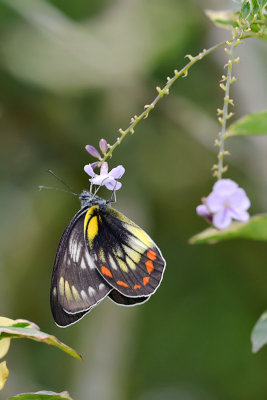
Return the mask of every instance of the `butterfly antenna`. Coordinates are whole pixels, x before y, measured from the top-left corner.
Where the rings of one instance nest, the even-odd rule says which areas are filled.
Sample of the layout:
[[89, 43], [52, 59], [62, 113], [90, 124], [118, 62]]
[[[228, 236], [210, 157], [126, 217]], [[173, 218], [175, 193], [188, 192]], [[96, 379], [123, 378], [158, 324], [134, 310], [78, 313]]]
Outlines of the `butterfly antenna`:
[[[92, 199], [94, 199], [97, 193], [98, 192], [105, 181], [105, 180], [109, 178], [104, 178], [106, 179], [102, 179], [104, 180], [100, 183], [103, 183], [97, 188], [93, 194]], [[90, 189], [91, 191], [91, 186]]]
[[[60, 191], [64, 191], [72, 194], [76, 196], [78, 196], [78, 194], [74, 192], [72, 188], [65, 182], [59, 177], [51, 170], [48, 170], [48, 172], [52, 175], [68, 189], [70, 190], [66, 191], [68, 190], [62, 190]], [[57, 190], [60, 190], [58, 187]], [[47, 188], [49, 187], [44, 187]]]
[[92, 199], [94, 199], [97, 193], [100, 189], [101, 186], [99, 186], [95, 191], [92, 196]]
[[76, 196], [77, 196], [79, 195], [71, 191], [56, 187], [54, 187], [39, 185], [41, 186], [38, 186], [39, 191], [43, 190], [44, 189], [55, 190], [67, 193], [72, 194]]

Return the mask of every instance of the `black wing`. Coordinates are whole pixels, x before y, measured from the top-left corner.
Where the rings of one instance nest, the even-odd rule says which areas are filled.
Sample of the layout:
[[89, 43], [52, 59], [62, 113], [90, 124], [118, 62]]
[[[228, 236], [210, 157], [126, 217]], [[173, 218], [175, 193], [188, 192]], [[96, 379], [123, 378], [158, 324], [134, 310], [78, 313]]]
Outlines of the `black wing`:
[[[108, 283], [111, 286], [124, 296], [136, 298], [151, 296], [161, 283], [166, 263], [159, 249], [149, 236], [139, 227], [134, 223], [123, 215], [110, 207], [104, 208], [95, 205], [88, 209], [85, 219], [85, 235], [87, 239], [87, 243], [90, 254], [94, 255], [95, 263], [99, 272]], [[120, 298], [119, 304], [126, 304]], [[110, 297], [114, 297], [114, 293]]]
[[111, 300], [116, 303], [120, 305], [127, 306], [133, 306], [138, 305], [145, 302], [150, 298], [149, 296], [145, 297], [146, 296], [140, 297], [128, 297], [121, 294], [121, 293], [114, 289], [108, 295]]
[[106, 296], [112, 289], [99, 273], [96, 267], [95, 261], [89, 251], [84, 238], [84, 218], [88, 207], [79, 211], [74, 217], [64, 232], [60, 241], [56, 255], [52, 277], [50, 295], [50, 301], [52, 313], [55, 321], [59, 326], [66, 326], [76, 322], [87, 313]]

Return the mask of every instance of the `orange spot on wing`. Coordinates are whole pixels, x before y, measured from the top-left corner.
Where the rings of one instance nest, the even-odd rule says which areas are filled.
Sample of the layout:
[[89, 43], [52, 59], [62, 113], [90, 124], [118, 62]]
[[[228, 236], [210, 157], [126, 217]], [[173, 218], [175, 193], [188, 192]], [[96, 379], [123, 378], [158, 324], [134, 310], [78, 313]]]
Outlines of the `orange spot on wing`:
[[148, 284], [150, 279], [150, 277], [145, 277], [144, 276], [143, 281], [144, 286]]
[[157, 257], [155, 252], [151, 250], [147, 251], [147, 257], [151, 260], [155, 260]]
[[134, 285], [133, 289], [136, 290], [141, 288], [141, 286], [136, 284], [137, 285]]
[[113, 277], [112, 274], [109, 269], [104, 266], [101, 266], [101, 270], [102, 274], [106, 276], [111, 278]]
[[130, 286], [128, 284], [122, 281], [117, 281], [117, 284], [124, 287], [128, 288]]
[[148, 260], [145, 264], [147, 270], [149, 274], [154, 270], [154, 266], [152, 260]]

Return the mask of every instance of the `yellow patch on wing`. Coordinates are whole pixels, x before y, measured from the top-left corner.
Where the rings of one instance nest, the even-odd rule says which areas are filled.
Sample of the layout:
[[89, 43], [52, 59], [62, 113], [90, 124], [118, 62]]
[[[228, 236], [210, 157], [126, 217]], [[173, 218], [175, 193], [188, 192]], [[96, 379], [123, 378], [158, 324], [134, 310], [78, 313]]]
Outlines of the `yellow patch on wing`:
[[91, 245], [93, 240], [97, 234], [98, 232], [98, 221], [97, 216], [93, 216], [95, 217], [92, 217], [88, 225], [87, 231], [87, 235], [90, 246]]
[[66, 279], [65, 281], [65, 297], [66, 297], [68, 301], [72, 301], [73, 300], [72, 295], [70, 288], [69, 283]]
[[116, 247], [114, 250], [114, 252], [117, 258], [118, 257], [123, 258], [123, 253], [120, 247]]
[[102, 262], [105, 263], [105, 258], [103, 249], [101, 248], [99, 252], [99, 257]]
[[152, 241], [146, 233], [140, 228], [134, 225], [127, 224], [127, 228], [134, 236], [138, 238], [140, 242], [144, 243], [148, 248], [151, 247], [152, 247], [153, 243]]
[[127, 264], [130, 268], [130, 269], [134, 270], [136, 269], [136, 265], [135, 262], [132, 261], [132, 259], [126, 256], [126, 260]]
[[[141, 254], [135, 250], [127, 246], [124, 246], [124, 250], [127, 255], [127, 256], [133, 260], [135, 264], [138, 264], [140, 262], [142, 254]], [[131, 247], [131, 242], [129, 244]], [[135, 268], [136, 267], [132, 268], [135, 269]]]
[[128, 268], [125, 262], [119, 258], [116, 258], [117, 263], [118, 263], [120, 268], [121, 268], [122, 271], [127, 272], [128, 272]]
[[84, 219], [84, 232], [88, 239], [90, 245], [92, 245], [92, 242], [98, 232], [98, 220], [96, 215], [94, 215], [94, 212], [98, 209], [98, 205], [95, 205], [91, 207], [87, 212]]
[[140, 242], [143, 242], [147, 247], [148, 248], [152, 247], [153, 243], [152, 241], [146, 233], [129, 219], [127, 217], [120, 213], [116, 210], [112, 208], [109, 208], [109, 210], [110, 214], [117, 218], [124, 223], [125, 228], [138, 238]]
[[98, 205], [95, 205], [91, 207], [87, 212], [84, 219], [84, 234], [86, 231], [87, 225], [90, 219], [94, 213], [96, 209], [97, 210], [98, 209]]
[[73, 296], [76, 301], [81, 301], [81, 298], [77, 290], [73, 284], [71, 288], [72, 290]]
[[59, 281], [59, 292], [61, 296], [64, 296], [64, 279], [62, 276]]

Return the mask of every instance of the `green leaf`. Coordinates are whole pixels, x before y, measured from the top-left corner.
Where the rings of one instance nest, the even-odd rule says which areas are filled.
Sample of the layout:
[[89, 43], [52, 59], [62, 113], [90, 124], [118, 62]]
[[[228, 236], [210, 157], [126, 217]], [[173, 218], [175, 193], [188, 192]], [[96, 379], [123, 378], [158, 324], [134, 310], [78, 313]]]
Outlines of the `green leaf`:
[[19, 394], [9, 398], [8, 400], [60, 400], [65, 399], [72, 400], [68, 392], [65, 391], [60, 393], [57, 393], [49, 391], [39, 391], [41, 392], [31, 393], [27, 393]]
[[58, 340], [56, 337], [40, 331], [38, 326], [28, 321], [24, 320], [9, 320], [11, 321], [8, 326], [0, 326], [0, 345], [2, 340], [17, 338], [26, 338], [31, 339], [35, 341], [42, 342], [54, 346], [72, 356], [77, 359], [81, 360], [82, 358], [75, 350]]
[[216, 26], [227, 29], [232, 29], [232, 27], [237, 27], [238, 25], [238, 21], [239, 13], [237, 12], [235, 13], [231, 11], [227, 10], [216, 11], [212, 10], [205, 10], [205, 13]]
[[254, 327], [251, 335], [252, 347], [252, 352], [255, 353], [261, 349], [266, 343], [267, 345], [267, 311], [265, 311], [257, 322]]
[[260, 7], [262, 8], [267, 5], [267, 0], [258, 0]]
[[0, 363], [0, 389], [1, 391], [4, 387], [7, 379], [9, 375], [9, 371], [6, 365], [6, 361], [4, 361]]
[[259, 112], [248, 114], [235, 122], [230, 126], [227, 132], [227, 136], [243, 136], [258, 135], [262, 135], [267, 134], [267, 111]]
[[[2, 339], [4, 340], [0, 340], [0, 359], [4, 357], [7, 353], [9, 349], [10, 345], [10, 339]], [[11, 319], [4, 317], [0, 317], [0, 325], [4, 326], [8, 326], [13, 324], [15, 321]]]
[[211, 244], [216, 243], [220, 241], [241, 238], [254, 240], [267, 241], [267, 213], [262, 215], [254, 216], [247, 222], [234, 222], [227, 228], [223, 230], [218, 230], [214, 228], [209, 228], [196, 235], [193, 236], [189, 241], [190, 244], [197, 244], [206, 243]]
[[256, 13], [257, 15], [259, 10], [259, 5], [258, 0], [251, 0], [252, 2], [252, 11], [253, 17]]
[[241, 10], [241, 14], [244, 19], [246, 19], [249, 15], [251, 10], [250, 7], [250, 1], [248, 0], [246, 2], [245, 0], [243, 4], [242, 5]]

